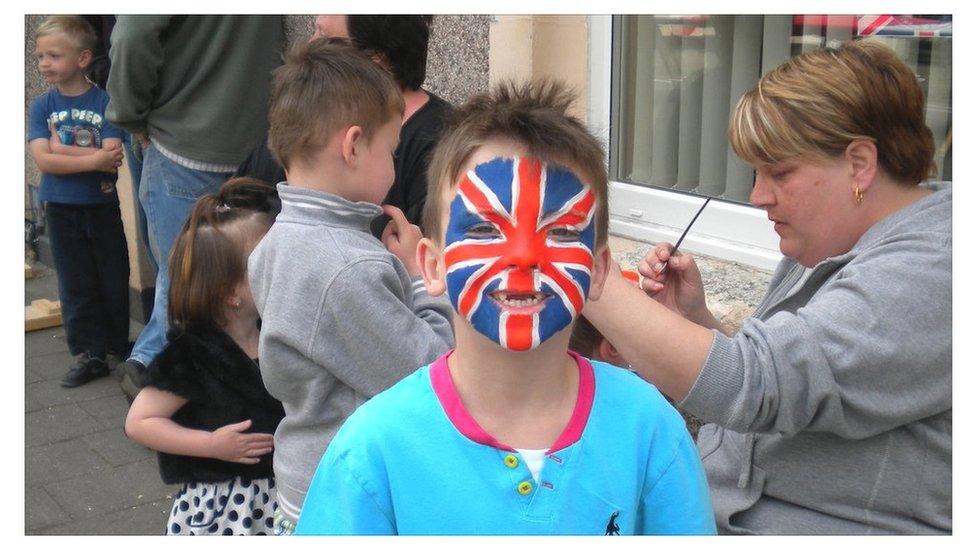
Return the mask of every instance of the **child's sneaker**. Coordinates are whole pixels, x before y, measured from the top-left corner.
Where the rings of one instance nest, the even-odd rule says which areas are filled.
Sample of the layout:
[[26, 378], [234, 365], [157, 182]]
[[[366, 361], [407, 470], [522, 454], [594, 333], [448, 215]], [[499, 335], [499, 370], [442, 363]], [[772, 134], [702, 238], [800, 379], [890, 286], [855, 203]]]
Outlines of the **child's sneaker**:
[[71, 388], [80, 386], [99, 377], [106, 377], [109, 373], [109, 369], [107, 364], [100, 358], [87, 356], [79, 359], [76, 365], [72, 367], [61, 381], [61, 387]]

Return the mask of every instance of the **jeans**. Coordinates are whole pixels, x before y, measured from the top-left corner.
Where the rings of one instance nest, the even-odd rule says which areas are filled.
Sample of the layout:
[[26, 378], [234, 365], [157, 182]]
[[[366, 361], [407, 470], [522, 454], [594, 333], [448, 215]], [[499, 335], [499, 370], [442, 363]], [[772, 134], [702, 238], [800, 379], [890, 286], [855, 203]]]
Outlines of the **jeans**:
[[129, 261], [119, 204], [78, 205], [46, 203], [47, 226], [57, 277], [63, 319], [69, 351], [73, 356], [85, 353], [104, 360], [107, 352], [122, 354], [127, 349], [129, 322]]
[[[148, 237], [148, 230], [145, 212], [141, 204], [138, 199], [143, 160], [143, 152], [141, 146], [129, 132], [123, 132], [123, 138], [125, 157], [132, 181], [133, 193], [136, 198], [137, 237], [143, 244], [147, 250], [150, 249]], [[154, 269], [158, 268], [156, 259], [150, 251], [147, 256]]]
[[168, 258], [171, 249], [197, 199], [206, 194], [216, 192], [224, 181], [233, 174], [198, 171], [181, 166], [163, 155], [154, 146], [149, 146], [144, 152], [139, 192], [139, 200], [146, 214], [150, 251], [157, 261], [157, 273], [154, 302], [151, 317], [137, 339], [129, 358], [147, 366], [158, 355], [165, 345], [168, 326], [168, 291], [169, 287]]

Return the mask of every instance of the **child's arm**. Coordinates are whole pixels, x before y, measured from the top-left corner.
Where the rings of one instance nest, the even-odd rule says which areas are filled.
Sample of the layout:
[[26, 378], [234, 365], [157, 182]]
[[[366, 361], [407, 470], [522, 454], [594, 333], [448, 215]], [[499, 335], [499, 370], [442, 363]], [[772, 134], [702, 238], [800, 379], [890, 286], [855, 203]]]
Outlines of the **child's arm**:
[[130, 408], [125, 423], [126, 435], [146, 447], [165, 453], [216, 459], [243, 464], [256, 464], [261, 456], [273, 451], [273, 435], [265, 433], [242, 433], [251, 426], [251, 420], [224, 426], [213, 432], [182, 427], [172, 421], [171, 417], [189, 401], [175, 394], [149, 386], [140, 391]]
[[[49, 144], [52, 153], [70, 156], [88, 156], [94, 154], [98, 149], [90, 147], [81, 147], [73, 145], [66, 145], [61, 142], [57, 131], [52, 128]], [[122, 140], [118, 138], [106, 138], [102, 140], [102, 149], [112, 150], [113, 149], [121, 149], [122, 145]]]
[[35, 160], [41, 172], [45, 173], [61, 175], [94, 171], [114, 173], [121, 164], [123, 156], [121, 145], [111, 149], [91, 149], [91, 153], [81, 156], [76, 156], [65, 154], [60, 154], [52, 151], [49, 139], [38, 138], [30, 141], [29, 146], [31, 154]]
[[429, 297], [420, 278], [414, 279], [412, 285], [406, 288], [398, 271], [389, 260], [369, 258], [352, 263], [338, 273], [321, 301], [322, 311], [310, 350], [310, 357], [316, 364], [333, 365], [330, 372], [358, 393], [368, 396], [373, 396], [444, 353], [453, 345], [452, 310], [448, 300]]

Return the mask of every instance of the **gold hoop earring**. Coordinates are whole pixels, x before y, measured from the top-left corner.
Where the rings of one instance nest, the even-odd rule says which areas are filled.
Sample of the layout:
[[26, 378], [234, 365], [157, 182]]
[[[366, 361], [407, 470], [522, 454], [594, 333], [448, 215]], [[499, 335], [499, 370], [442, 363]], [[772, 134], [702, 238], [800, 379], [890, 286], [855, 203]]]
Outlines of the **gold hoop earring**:
[[853, 190], [854, 199], [859, 206], [863, 201], [864, 193], [860, 188], [856, 187]]

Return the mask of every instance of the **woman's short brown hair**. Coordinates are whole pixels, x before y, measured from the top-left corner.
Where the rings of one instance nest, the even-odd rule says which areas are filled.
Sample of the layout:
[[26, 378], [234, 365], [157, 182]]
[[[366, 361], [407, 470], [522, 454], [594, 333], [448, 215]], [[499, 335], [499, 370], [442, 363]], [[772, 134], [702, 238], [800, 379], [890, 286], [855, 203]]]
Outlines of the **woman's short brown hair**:
[[924, 119], [924, 96], [913, 71], [883, 44], [870, 40], [857, 40], [832, 48], [819, 49], [794, 57], [762, 77], [757, 85], [740, 99], [730, 121], [729, 140], [735, 153], [751, 165], [772, 164], [791, 157], [835, 157], [843, 152], [852, 141], [862, 139], [873, 141], [877, 147], [879, 164], [886, 174], [899, 182], [915, 184], [935, 174], [933, 136]]
[[308, 161], [315, 157], [335, 133], [351, 125], [361, 126], [365, 139], [370, 139], [375, 131], [398, 115], [402, 117], [404, 106], [402, 95], [391, 75], [362, 52], [339, 39], [319, 38], [306, 43], [298, 44], [287, 53], [284, 64], [275, 70], [270, 101], [268, 146], [278, 163], [287, 170], [295, 160]]
[[545, 161], [568, 162], [571, 168], [581, 170], [596, 198], [594, 221], [596, 225], [596, 244], [598, 249], [606, 243], [608, 234], [607, 175], [602, 145], [585, 127], [582, 122], [566, 113], [576, 97], [564, 85], [547, 79], [518, 85], [511, 82], [501, 83], [489, 93], [474, 96], [448, 117], [441, 137], [432, 154], [428, 174], [428, 191], [422, 221], [425, 235], [437, 242], [442, 242], [441, 223], [445, 192], [457, 183], [461, 168], [478, 148], [493, 138], [511, 139], [525, 146], [530, 154]]
[[170, 322], [175, 327], [200, 326], [219, 327], [224, 324], [224, 301], [247, 276], [247, 249], [264, 235], [273, 223], [275, 214], [280, 207], [275, 188], [249, 176], [229, 179], [216, 194], [208, 194], [198, 200], [175, 243], [169, 258], [170, 285], [168, 310]]

